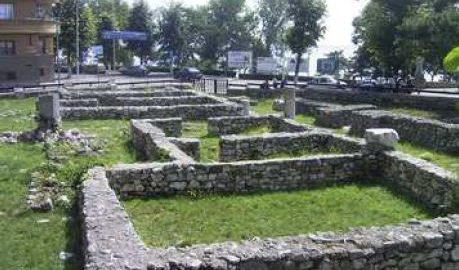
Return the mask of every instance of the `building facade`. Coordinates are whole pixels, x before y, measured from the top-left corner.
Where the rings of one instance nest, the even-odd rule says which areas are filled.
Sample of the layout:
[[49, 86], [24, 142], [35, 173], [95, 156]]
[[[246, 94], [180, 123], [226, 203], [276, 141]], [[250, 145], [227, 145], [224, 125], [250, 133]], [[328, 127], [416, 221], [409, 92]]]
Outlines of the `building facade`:
[[54, 49], [53, 38], [56, 32], [56, 24], [52, 17], [52, 4], [53, 0], [0, 0], [0, 86], [17, 86], [35, 84], [52, 81], [54, 77]]

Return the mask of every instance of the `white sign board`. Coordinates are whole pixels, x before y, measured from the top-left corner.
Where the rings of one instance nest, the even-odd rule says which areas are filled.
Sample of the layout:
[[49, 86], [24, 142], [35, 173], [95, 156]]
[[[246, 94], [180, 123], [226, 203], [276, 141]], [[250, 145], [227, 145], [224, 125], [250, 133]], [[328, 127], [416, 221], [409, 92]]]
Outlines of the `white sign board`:
[[260, 74], [275, 74], [278, 70], [279, 64], [276, 59], [275, 59], [271, 57], [258, 57], [257, 60], [257, 73]]
[[229, 51], [228, 54], [228, 67], [231, 68], [235, 69], [250, 68], [252, 64], [252, 52], [248, 51]]
[[[303, 58], [301, 61], [300, 67], [299, 69], [299, 73], [309, 73], [309, 58]], [[289, 72], [295, 72], [296, 64], [296, 58], [291, 58], [293, 59], [290, 59], [287, 67]]]

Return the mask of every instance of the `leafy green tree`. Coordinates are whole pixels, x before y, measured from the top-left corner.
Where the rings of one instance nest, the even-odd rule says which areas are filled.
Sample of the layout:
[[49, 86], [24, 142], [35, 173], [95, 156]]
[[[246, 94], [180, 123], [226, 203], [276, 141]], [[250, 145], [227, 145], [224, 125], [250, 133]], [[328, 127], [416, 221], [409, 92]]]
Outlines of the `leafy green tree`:
[[182, 63], [183, 58], [187, 58], [187, 41], [186, 16], [187, 15], [186, 10], [181, 4], [177, 3], [171, 2], [169, 6], [160, 10], [159, 33], [159, 44], [164, 55], [169, 58], [170, 54], [177, 58], [179, 64]]
[[[61, 3], [62, 7], [61, 20], [61, 31], [60, 40], [61, 48], [65, 49], [68, 58], [71, 63], [75, 62], [76, 54], [76, 6], [77, 2], [74, 0], [63, 0]], [[96, 20], [91, 8], [86, 6], [79, 0], [79, 8], [80, 12], [79, 21], [79, 33], [80, 54], [95, 43], [97, 34], [96, 24]]]
[[417, 7], [407, 14], [399, 28], [400, 34], [397, 45], [404, 51], [404, 57], [412, 62], [419, 56], [425, 58], [425, 68], [432, 76], [432, 80], [442, 67], [443, 59], [450, 49], [459, 43], [459, 8], [453, 4], [456, 1], [435, 0], [433, 1], [427, 1]]
[[449, 72], [454, 74], [455, 73], [459, 73], [459, 47], [456, 47], [448, 53], [448, 54], [444, 59], [443, 64], [445, 69]]
[[288, 2], [285, 0], [258, 0], [258, 12], [259, 20], [261, 24], [261, 32], [262, 40], [264, 44], [267, 54], [271, 55], [273, 51], [277, 54], [282, 55], [285, 50], [284, 45], [283, 38], [283, 34], [287, 28], [288, 16], [287, 17]]
[[201, 14], [205, 19], [201, 27], [201, 36], [202, 46], [200, 46], [199, 53], [202, 59], [212, 63], [215, 65], [219, 62], [222, 63], [226, 58], [228, 50], [251, 50], [253, 47], [253, 42], [254, 38], [253, 34], [258, 25], [254, 13], [249, 11], [245, 5], [245, 0], [211, 0], [208, 6], [200, 9], [197, 12]]
[[147, 57], [151, 56], [152, 52], [152, 48], [155, 43], [154, 40], [154, 25], [152, 20], [153, 14], [150, 8], [147, 3], [143, 0], [139, 0], [134, 3], [129, 15], [127, 30], [134, 31], [142, 32], [146, 33], [147, 39], [146, 41], [128, 41], [128, 48], [135, 54], [140, 57], [142, 64], [146, 61]]
[[289, 0], [288, 14], [289, 18], [292, 22], [292, 26], [288, 28], [286, 36], [286, 42], [293, 53], [296, 54], [295, 83], [298, 83], [298, 77], [302, 56], [308, 49], [316, 46], [318, 41], [323, 35], [325, 31], [325, 27], [323, 24], [323, 18], [326, 12], [326, 6], [323, 0]]

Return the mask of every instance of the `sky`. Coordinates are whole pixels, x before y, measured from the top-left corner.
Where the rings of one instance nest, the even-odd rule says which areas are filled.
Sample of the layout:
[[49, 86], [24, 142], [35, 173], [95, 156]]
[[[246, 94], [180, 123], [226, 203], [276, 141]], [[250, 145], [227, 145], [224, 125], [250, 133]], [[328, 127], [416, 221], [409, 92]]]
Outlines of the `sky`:
[[[355, 47], [352, 42], [352, 37], [353, 29], [352, 22], [355, 17], [359, 15], [366, 4], [370, 0], [326, 0], [328, 13], [327, 11], [326, 24], [327, 30], [325, 36], [318, 42], [318, 47], [312, 51], [311, 60], [311, 69], [315, 69], [315, 59], [321, 57], [326, 53], [335, 50], [344, 50], [346, 56], [352, 56], [355, 49]], [[174, 0], [177, 2], [181, 2], [188, 6], [193, 6], [205, 4], [209, 0]], [[153, 9], [167, 4], [169, 0], [146, 0]], [[257, 0], [247, 0], [247, 2], [250, 6], [254, 6]], [[134, 2], [134, 0], [126, 0], [129, 2]]]

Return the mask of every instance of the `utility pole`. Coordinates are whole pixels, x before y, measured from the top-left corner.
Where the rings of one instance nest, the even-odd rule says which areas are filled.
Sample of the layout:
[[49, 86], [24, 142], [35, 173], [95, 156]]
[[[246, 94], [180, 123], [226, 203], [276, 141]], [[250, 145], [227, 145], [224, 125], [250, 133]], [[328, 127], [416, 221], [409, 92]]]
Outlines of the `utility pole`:
[[76, 0], [76, 39], [76, 74], [79, 75], [80, 73], [80, 58], [79, 41], [79, 18], [80, 20], [79, 11], [79, 0]]

